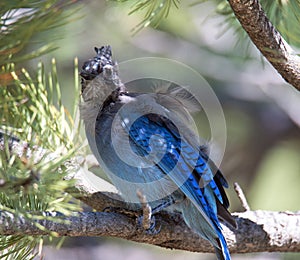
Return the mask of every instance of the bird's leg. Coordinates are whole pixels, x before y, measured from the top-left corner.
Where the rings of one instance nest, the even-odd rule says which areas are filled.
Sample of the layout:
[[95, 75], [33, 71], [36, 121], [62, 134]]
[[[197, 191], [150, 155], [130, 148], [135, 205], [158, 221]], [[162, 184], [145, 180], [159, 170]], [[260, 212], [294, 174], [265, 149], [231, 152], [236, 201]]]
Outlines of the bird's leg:
[[168, 207], [176, 203], [176, 202], [173, 197], [166, 197], [166, 200], [164, 201], [160, 204], [152, 209], [152, 214], [155, 214]]
[[140, 200], [142, 207], [143, 214], [137, 218], [137, 222], [139, 226], [142, 226], [147, 234], [154, 235], [159, 233], [161, 228], [160, 226], [158, 229], [155, 228], [156, 224], [155, 216], [152, 215], [159, 212], [168, 206], [170, 206], [175, 203], [175, 200], [171, 197], [167, 197], [167, 199], [157, 206], [155, 208], [151, 209], [150, 205], [147, 203], [145, 195], [144, 195], [139, 191], [138, 190], [137, 194]]

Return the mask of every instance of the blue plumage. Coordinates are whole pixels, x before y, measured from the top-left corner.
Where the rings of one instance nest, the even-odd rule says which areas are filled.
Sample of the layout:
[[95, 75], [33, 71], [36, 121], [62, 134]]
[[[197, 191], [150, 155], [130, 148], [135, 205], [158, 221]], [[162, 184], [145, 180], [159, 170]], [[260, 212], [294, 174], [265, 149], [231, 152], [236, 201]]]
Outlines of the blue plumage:
[[[95, 77], [87, 71], [81, 74], [86, 80], [83, 91], [84, 102], [81, 108], [81, 114], [85, 122], [87, 137], [91, 148], [101, 166], [105, 168], [110, 178], [125, 200], [138, 203], [136, 191], [141, 190], [153, 208], [163, 208], [169, 205], [171, 200], [174, 204], [173, 208], [181, 212], [187, 225], [201, 236], [211, 242], [215, 248], [218, 259], [230, 260], [230, 256], [218, 217], [235, 226], [234, 220], [227, 210], [229, 203], [224, 190], [228, 185], [221, 173], [209, 158], [205, 151], [198, 143], [195, 133], [175, 113], [167, 102], [161, 102], [162, 98], [155, 94], [146, 96], [136, 93], [129, 93], [118, 79], [117, 72], [108, 54], [112, 52], [104, 47], [97, 49], [97, 60], [101, 61], [101, 53], [105, 52], [105, 63], [98, 67], [99, 75]], [[85, 62], [85, 68], [89, 68]], [[91, 118], [94, 122], [90, 122]]]
[[[142, 155], [147, 154], [151, 146], [149, 141], [151, 136], [155, 135], [159, 135], [162, 140], [166, 140], [166, 144], [167, 148], [164, 157], [157, 164], [162, 170], [162, 174], [168, 174], [175, 166], [177, 163], [181, 174], [188, 177], [187, 179], [180, 188], [186, 196], [190, 198], [193, 204], [190, 204], [187, 208], [195, 206], [209, 218], [208, 223], [213, 226], [221, 243], [222, 253], [218, 253], [220, 258], [223, 254], [224, 259], [230, 259], [226, 243], [221, 231], [221, 227], [217, 216], [216, 197], [223, 204], [223, 199], [220, 191], [215, 181], [207, 160], [201, 156], [201, 152], [192, 148], [183, 138], [182, 140], [174, 124], [171, 131], [168, 127], [168, 125], [173, 124], [167, 118], [151, 114], [142, 116], [133, 123], [129, 131], [130, 140], [135, 144]], [[204, 179], [209, 184], [202, 188], [199, 187], [199, 182], [200, 178]], [[180, 180], [175, 176], [171, 176], [171, 179], [176, 183], [180, 183]], [[194, 159], [197, 158], [197, 164], [193, 167], [191, 163], [191, 159]], [[216, 250], [219, 251], [219, 245], [215, 244]], [[162, 142], [158, 138], [157, 142]], [[162, 125], [161, 121], [166, 123]], [[185, 220], [188, 218], [185, 214]]]

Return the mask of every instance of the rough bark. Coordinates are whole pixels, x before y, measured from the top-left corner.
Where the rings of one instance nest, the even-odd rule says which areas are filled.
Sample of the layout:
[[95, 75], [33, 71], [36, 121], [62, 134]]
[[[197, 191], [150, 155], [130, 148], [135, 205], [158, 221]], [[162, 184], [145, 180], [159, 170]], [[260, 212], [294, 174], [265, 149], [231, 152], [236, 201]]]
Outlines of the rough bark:
[[288, 44], [284, 40], [280, 34], [272, 24], [267, 17], [258, 0], [228, 0], [236, 17], [255, 45], [263, 55], [272, 65], [284, 79], [298, 90], [300, 90], [300, 57], [296, 55]]
[[[238, 230], [230, 230], [227, 226], [223, 226], [225, 235], [229, 248], [232, 253], [268, 252], [300, 252], [300, 212], [282, 212], [260, 211], [249, 211], [241, 213], [233, 213], [236, 219], [238, 226]], [[77, 183], [81, 188], [81, 193], [76, 197], [95, 209], [101, 211], [109, 207], [113, 209], [115, 208], [117, 213], [121, 209], [122, 213], [128, 216], [131, 220], [134, 226], [130, 228], [137, 230], [133, 234], [129, 232], [127, 237], [122, 234], [116, 234], [119, 237], [134, 241], [152, 244], [168, 248], [179, 249], [197, 252], [214, 252], [213, 249], [207, 241], [201, 239], [186, 226], [179, 213], [170, 213], [164, 212], [161, 214], [156, 215], [157, 221], [162, 228], [160, 234], [153, 236], [146, 236], [141, 229], [138, 229], [133, 219], [141, 213], [127, 211], [131, 206], [122, 201], [120, 196], [112, 191], [106, 192], [102, 190], [97, 192], [90, 193], [91, 188], [86, 182], [86, 178], [79, 173], [80, 171], [73, 177], [77, 179]], [[110, 235], [115, 236], [113, 231]]]
[[[117, 237], [137, 242], [151, 244], [167, 248], [178, 249], [196, 252], [214, 252], [214, 250], [208, 242], [200, 238], [185, 225], [180, 214], [174, 213], [170, 214], [164, 212], [156, 216], [157, 224], [161, 225], [161, 232], [155, 235], [147, 235], [142, 229], [137, 226], [135, 218], [126, 214], [122, 214], [114, 212], [79, 212], [71, 216], [64, 216], [53, 212], [47, 214], [66, 221], [62, 223], [58, 223], [50, 220], [38, 220], [34, 221], [44, 226], [48, 230], [54, 232], [59, 236], [106, 236]], [[224, 225], [224, 233], [231, 253], [269, 252], [300, 252], [300, 213], [260, 211], [249, 211], [242, 213], [234, 213], [239, 228], [236, 230], [231, 230]], [[46, 235], [47, 231], [39, 229], [34, 223], [22, 217], [16, 218], [13, 214], [6, 212], [0, 212], [0, 230], [1, 235]]]

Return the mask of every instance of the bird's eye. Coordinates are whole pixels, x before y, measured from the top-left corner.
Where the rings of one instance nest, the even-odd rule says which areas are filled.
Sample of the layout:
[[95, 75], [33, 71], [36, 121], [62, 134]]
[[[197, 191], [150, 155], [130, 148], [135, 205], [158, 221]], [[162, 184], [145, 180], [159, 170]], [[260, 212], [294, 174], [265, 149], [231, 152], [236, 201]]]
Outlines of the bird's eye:
[[102, 72], [102, 68], [101, 64], [99, 60], [93, 60], [95, 59], [87, 61], [83, 64], [82, 69], [80, 73], [81, 77], [82, 77], [86, 80], [91, 80], [93, 79]]
[[87, 71], [91, 70], [90, 69], [91, 61], [87, 61], [83, 64], [82, 69], [82, 70]]

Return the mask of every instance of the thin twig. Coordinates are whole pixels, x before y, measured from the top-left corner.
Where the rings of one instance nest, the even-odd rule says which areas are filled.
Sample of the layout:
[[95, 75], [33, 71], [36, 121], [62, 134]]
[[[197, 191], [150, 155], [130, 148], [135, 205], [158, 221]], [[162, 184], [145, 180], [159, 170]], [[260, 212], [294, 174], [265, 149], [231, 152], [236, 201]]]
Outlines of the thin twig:
[[149, 230], [151, 226], [151, 224], [152, 210], [150, 206], [147, 202], [146, 197], [139, 189], [137, 192], [137, 195], [140, 201], [142, 208], [143, 216], [142, 225], [145, 230]]
[[250, 208], [246, 198], [243, 191], [237, 182], [234, 183], [234, 188], [240, 201], [242, 206], [245, 211], [250, 211]]

